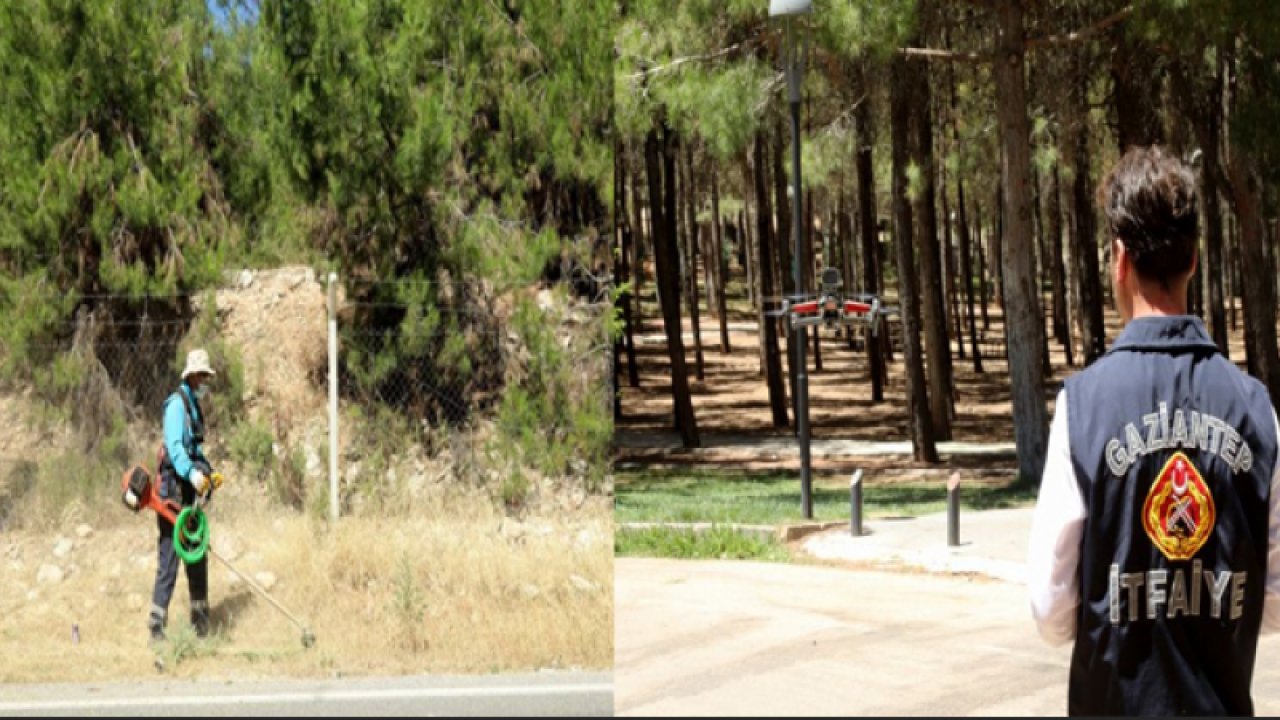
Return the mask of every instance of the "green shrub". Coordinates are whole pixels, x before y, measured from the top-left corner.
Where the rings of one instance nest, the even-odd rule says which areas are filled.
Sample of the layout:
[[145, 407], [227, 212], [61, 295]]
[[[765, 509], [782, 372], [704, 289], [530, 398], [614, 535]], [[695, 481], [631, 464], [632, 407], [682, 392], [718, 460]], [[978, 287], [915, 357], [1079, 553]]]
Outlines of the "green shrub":
[[[531, 300], [522, 299], [511, 316], [511, 327], [521, 339], [528, 353], [528, 360], [513, 385], [506, 388], [499, 406], [497, 420], [499, 436], [493, 449], [499, 457], [506, 457], [549, 476], [579, 478], [592, 493], [600, 491], [609, 468], [608, 456], [612, 435], [612, 402], [608, 396], [609, 378], [606, 353], [596, 352], [595, 346], [581, 347], [596, 337], [604, 339], [604, 327], [590, 323], [582, 330], [584, 337], [576, 338], [566, 348], [558, 336], [556, 327]], [[610, 322], [612, 317], [606, 316], [600, 322]]]
[[227, 449], [231, 459], [235, 461], [248, 476], [244, 479], [266, 480], [273, 469], [275, 464], [274, 448], [275, 439], [269, 427], [261, 423], [245, 421], [236, 425], [232, 431], [227, 444]]
[[393, 614], [401, 628], [397, 638], [402, 647], [412, 652], [419, 652], [427, 649], [429, 644], [424, 621], [426, 610], [426, 600], [417, 580], [413, 563], [408, 554], [402, 554], [399, 559], [394, 584]]

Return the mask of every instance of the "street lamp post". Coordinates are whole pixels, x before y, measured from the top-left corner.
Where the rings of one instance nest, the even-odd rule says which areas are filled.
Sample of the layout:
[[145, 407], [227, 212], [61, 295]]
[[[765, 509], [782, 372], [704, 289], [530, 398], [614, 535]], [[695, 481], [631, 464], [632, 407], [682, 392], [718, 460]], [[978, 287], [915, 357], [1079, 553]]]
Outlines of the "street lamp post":
[[[792, 142], [793, 186], [793, 240], [796, 250], [793, 270], [797, 294], [803, 296], [806, 292], [805, 284], [808, 255], [804, 235], [801, 195], [800, 105], [802, 79], [807, 50], [807, 40], [802, 27], [797, 27], [801, 17], [812, 13], [812, 0], [770, 0], [770, 17], [782, 19], [784, 27], [783, 62], [787, 80]], [[807, 327], [793, 327], [792, 336], [796, 361], [795, 407], [801, 466], [802, 509], [804, 518], [813, 518], [811, 483], [811, 467], [807, 364]]]

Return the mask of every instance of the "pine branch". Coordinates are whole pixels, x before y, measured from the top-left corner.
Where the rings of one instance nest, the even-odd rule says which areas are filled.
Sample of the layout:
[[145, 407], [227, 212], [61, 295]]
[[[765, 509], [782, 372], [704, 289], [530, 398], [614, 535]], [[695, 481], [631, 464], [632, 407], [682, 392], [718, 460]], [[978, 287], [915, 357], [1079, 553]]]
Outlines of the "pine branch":
[[953, 61], [958, 61], [974, 63], [992, 62], [996, 56], [992, 53], [985, 53], [967, 52], [928, 48], [919, 48], [905, 47], [897, 49], [900, 54], [910, 57], [923, 57], [927, 59]]
[[[1070, 46], [1083, 41], [1127, 19], [1134, 11], [1133, 5], [1128, 5], [1120, 10], [1082, 29], [1061, 35], [1043, 36], [1026, 40], [1023, 45], [1025, 52], [1044, 48], [1054, 48]], [[976, 63], [989, 62], [995, 60], [997, 56], [994, 52], [967, 52], [928, 48], [907, 48], [900, 48], [898, 52], [909, 57], [923, 57], [927, 59]]]
[[714, 52], [691, 56], [681, 57], [663, 65], [659, 65], [634, 73], [628, 77], [633, 80], [642, 79], [657, 73], [673, 69], [681, 65], [691, 62], [697, 62], [716, 59], [731, 53], [745, 45], [741, 42]]
[[1025, 44], [1026, 49], [1031, 50], [1046, 47], [1061, 47], [1075, 44], [1103, 31], [1123, 21], [1133, 14], [1134, 7], [1130, 4], [1115, 13], [1100, 20], [1092, 25], [1064, 35], [1046, 36], [1028, 40]]

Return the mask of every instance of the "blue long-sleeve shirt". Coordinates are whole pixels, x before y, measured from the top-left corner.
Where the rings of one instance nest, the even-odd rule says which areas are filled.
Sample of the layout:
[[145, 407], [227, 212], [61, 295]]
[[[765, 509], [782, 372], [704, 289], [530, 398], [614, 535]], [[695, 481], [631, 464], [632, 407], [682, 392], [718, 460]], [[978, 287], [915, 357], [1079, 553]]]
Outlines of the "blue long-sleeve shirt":
[[195, 461], [206, 461], [202, 448], [195, 440], [191, 425], [183, 399], [177, 393], [185, 393], [197, 420], [202, 424], [203, 420], [190, 388], [184, 381], [178, 391], [169, 396], [164, 405], [163, 420], [164, 443], [170, 461], [177, 475], [188, 483]]

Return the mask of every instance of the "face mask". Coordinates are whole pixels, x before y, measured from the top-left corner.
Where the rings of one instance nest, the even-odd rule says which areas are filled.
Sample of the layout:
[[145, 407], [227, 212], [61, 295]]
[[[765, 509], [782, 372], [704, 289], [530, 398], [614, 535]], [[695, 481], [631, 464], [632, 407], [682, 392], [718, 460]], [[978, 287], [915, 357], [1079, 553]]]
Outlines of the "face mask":
[[203, 385], [194, 390], [194, 395], [197, 400], [202, 400], [206, 398], [209, 390], [207, 386]]

